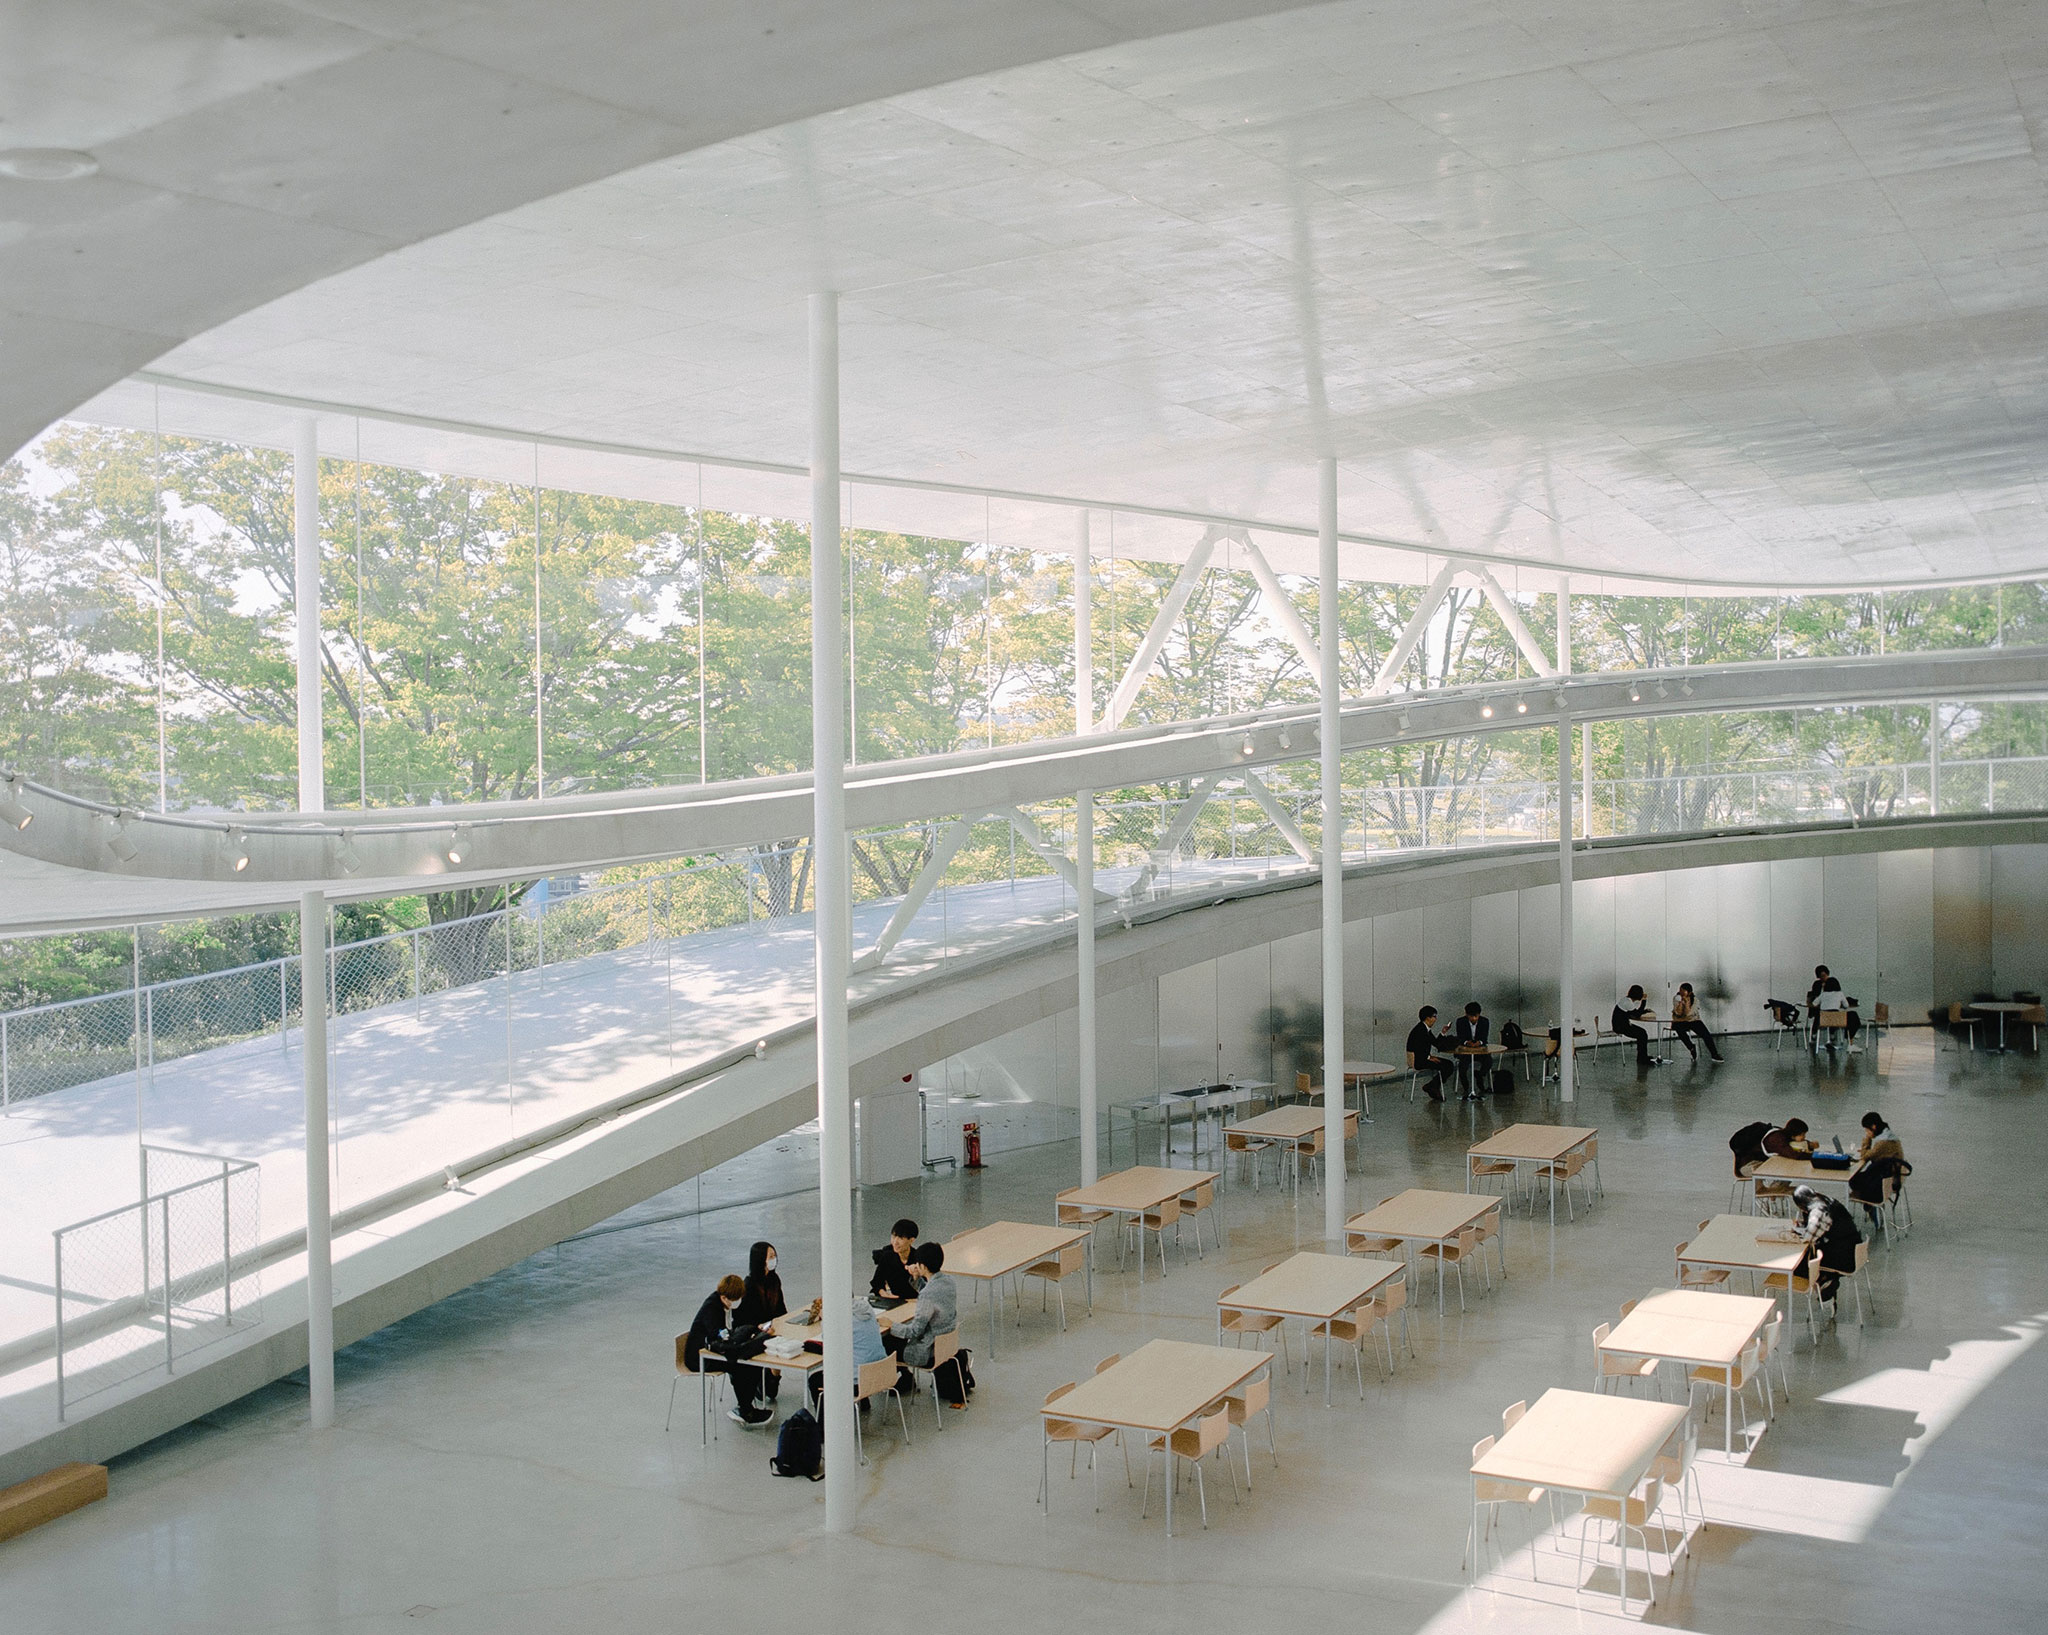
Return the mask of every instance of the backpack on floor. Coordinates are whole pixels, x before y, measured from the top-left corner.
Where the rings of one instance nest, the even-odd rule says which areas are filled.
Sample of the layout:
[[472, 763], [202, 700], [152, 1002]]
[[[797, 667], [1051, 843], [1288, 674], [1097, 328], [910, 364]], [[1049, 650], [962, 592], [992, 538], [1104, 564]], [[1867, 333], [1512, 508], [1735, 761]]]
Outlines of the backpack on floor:
[[934, 1370], [934, 1381], [941, 1399], [949, 1403], [962, 1403], [977, 1387], [971, 1367], [971, 1353], [963, 1348], [951, 1359]]
[[782, 1423], [778, 1436], [776, 1451], [770, 1460], [771, 1472], [780, 1477], [806, 1477], [813, 1481], [822, 1480], [822, 1428], [819, 1421], [806, 1409], [800, 1409]]
[[1526, 1042], [1524, 1033], [1518, 1021], [1510, 1019], [1503, 1023], [1500, 1033], [1499, 1042], [1506, 1050], [1515, 1051], [1525, 1048]]
[[1492, 1094], [1497, 1097], [1510, 1096], [1516, 1094], [1516, 1085], [1513, 1073], [1505, 1069], [1497, 1069], [1492, 1076]]

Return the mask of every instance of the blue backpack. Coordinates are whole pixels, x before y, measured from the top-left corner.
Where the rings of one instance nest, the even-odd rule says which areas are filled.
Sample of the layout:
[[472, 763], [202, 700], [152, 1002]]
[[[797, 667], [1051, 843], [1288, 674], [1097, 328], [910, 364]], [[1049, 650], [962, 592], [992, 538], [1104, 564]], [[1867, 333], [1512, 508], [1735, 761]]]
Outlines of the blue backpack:
[[776, 1450], [770, 1461], [771, 1473], [783, 1477], [806, 1477], [813, 1481], [822, 1480], [822, 1425], [807, 1409], [800, 1409], [784, 1421], [779, 1431]]

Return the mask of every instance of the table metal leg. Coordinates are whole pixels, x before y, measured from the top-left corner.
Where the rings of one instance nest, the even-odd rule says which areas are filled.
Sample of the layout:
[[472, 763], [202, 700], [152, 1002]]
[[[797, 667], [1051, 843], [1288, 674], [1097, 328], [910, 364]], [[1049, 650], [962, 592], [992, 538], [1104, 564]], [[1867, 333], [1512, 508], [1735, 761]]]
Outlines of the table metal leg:
[[999, 1280], [992, 1280], [989, 1285], [990, 1292], [989, 1309], [989, 1329], [990, 1361], [995, 1360], [997, 1327], [996, 1316], [1000, 1284]]

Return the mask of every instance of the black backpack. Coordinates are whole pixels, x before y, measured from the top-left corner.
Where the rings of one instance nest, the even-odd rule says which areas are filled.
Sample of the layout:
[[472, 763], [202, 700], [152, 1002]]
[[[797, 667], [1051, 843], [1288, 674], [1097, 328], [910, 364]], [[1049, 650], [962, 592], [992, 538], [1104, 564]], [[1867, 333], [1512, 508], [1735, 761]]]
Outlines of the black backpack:
[[778, 1435], [776, 1451], [770, 1461], [771, 1472], [778, 1477], [806, 1477], [813, 1481], [822, 1480], [822, 1428], [820, 1422], [806, 1409], [800, 1409], [783, 1422]]
[[1743, 1126], [1729, 1138], [1728, 1146], [1738, 1160], [1743, 1160], [1763, 1151], [1762, 1140], [1774, 1128], [1768, 1122], [1759, 1121]]
[[1504, 1048], [1510, 1051], [1525, 1049], [1526, 1040], [1522, 1029], [1517, 1020], [1509, 1019], [1503, 1023], [1500, 1033], [1499, 1042]]
[[1511, 1096], [1516, 1094], [1516, 1082], [1512, 1072], [1505, 1069], [1497, 1069], [1492, 1076], [1492, 1094], [1497, 1097]]

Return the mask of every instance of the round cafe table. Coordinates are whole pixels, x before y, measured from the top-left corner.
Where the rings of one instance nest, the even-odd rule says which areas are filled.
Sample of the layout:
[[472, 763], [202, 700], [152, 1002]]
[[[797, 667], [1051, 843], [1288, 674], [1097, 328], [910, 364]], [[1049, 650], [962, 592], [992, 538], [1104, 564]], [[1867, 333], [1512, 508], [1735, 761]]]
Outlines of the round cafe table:
[[1369, 1061], [1345, 1060], [1342, 1064], [1342, 1077], [1346, 1086], [1357, 1083], [1360, 1096], [1360, 1117], [1365, 1122], [1373, 1122], [1369, 1113], [1369, 1083], [1395, 1075], [1401, 1070], [1389, 1064]]

